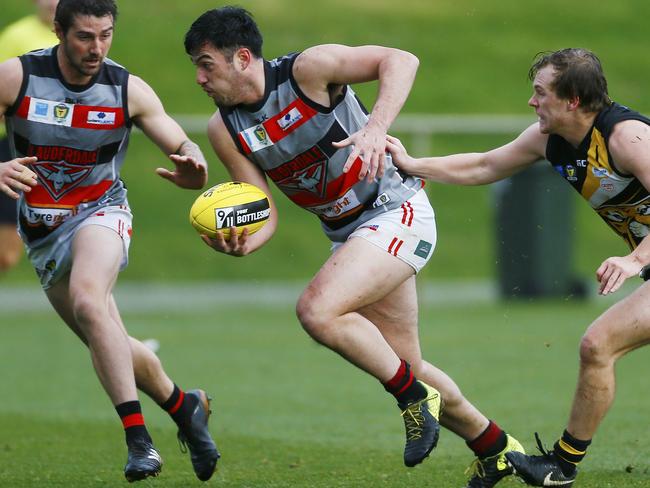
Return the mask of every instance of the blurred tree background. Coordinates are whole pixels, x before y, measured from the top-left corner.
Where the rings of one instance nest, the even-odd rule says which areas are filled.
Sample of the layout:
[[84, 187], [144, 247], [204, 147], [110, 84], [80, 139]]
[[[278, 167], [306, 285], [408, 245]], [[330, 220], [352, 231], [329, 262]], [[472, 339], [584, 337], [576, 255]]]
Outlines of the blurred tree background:
[[[415, 84], [403, 114], [505, 114], [534, 115], [526, 103], [532, 91], [526, 74], [536, 52], [582, 46], [596, 51], [603, 63], [613, 99], [649, 114], [650, 101], [645, 95], [650, 67], [646, 61], [646, 24], [650, 14], [650, 4], [645, 0], [629, 0], [598, 4], [585, 0], [541, 0], [487, 2], [480, 0], [408, 0], [397, 3], [387, 0], [327, 1], [316, 4], [296, 0], [238, 1], [255, 15], [265, 38], [264, 53], [267, 59], [319, 43], [378, 44], [406, 49], [417, 55], [421, 64]], [[123, 175], [135, 217], [129, 267], [121, 280], [165, 281], [216, 280], [307, 280], [328, 256], [329, 246], [315, 217], [296, 208], [276, 191], [275, 196], [280, 212], [280, 225], [274, 238], [262, 249], [242, 260], [216, 254], [203, 244], [188, 223], [187, 212], [197, 193], [177, 189], [153, 174], [154, 167], [167, 164], [165, 157], [144, 136], [134, 133]], [[208, 118], [215, 107], [194, 82], [194, 69], [183, 49], [182, 39], [191, 22], [206, 10], [222, 5], [202, 0], [135, 0], [118, 2], [120, 12], [110, 57], [145, 79], [157, 92], [171, 115], [197, 114]], [[438, 219], [438, 246], [431, 263], [423, 273], [423, 279], [490, 279], [495, 273], [494, 194], [490, 187], [464, 188], [430, 184], [426, 185]], [[583, 201], [577, 202], [575, 268], [589, 277], [604, 258], [627, 250]], [[480, 151], [509, 141], [514, 135], [433, 135], [430, 142], [434, 154]], [[25, 0], [1, 0], [0, 28], [33, 11], [31, 2]], [[228, 179], [202, 132], [190, 134], [202, 147], [210, 165], [210, 184]], [[20, 266], [2, 279], [3, 284], [37, 283], [25, 259]], [[354, 87], [369, 109], [374, 101], [376, 84]], [[396, 134], [409, 145], [409, 134]]]

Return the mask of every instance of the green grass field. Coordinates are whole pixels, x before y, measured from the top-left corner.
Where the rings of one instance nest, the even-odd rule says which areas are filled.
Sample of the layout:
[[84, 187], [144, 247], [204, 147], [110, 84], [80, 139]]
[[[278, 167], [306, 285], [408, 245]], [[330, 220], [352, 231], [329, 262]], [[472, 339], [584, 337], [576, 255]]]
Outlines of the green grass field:
[[[645, 32], [650, 2], [637, 0], [594, 6], [587, 0], [565, 1], [551, 0], [485, 2], [481, 0], [410, 0], [398, 6], [388, 0], [346, 2], [331, 0], [318, 9], [300, 0], [247, 0], [239, 3], [253, 12], [265, 36], [265, 56], [272, 57], [323, 42], [354, 44], [374, 43], [400, 47], [416, 53], [421, 62], [417, 78], [403, 113], [474, 113], [531, 114], [526, 104], [531, 92], [526, 75], [532, 56], [540, 51], [569, 46], [586, 46], [596, 51], [603, 60], [613, 98], [645, 112], [650, 111], [650, 103], [645, 95], [650, 64], [638, 61], [646, 58]], [[270, 244], [243, 261], [216, 255], [203, 245], [187, 222], [187, 213], [196, 193], [178, 190], [152, 174], [155, 167], [167, 163], [163, 155], [141, 135], [135, 135], [123, 173], [136, 219], [130, 267], [122, 279], [152, 281], [221, 279], [234, 276], [252, 280], [288, 279], [299, 280], [309, 278], [328, 254], [328, 247], [315, 218], [295, 208], [287, 199], [276, 194], [280, 213], [280, 227]], [[153, 85], [171, 114], [208, 114], [214, 109], [211, 102], [195, 84], [193, 68], [182, 48], [182, 37], [195, 17], [217, 4], [203, 0], [142, 0], [118, 2], [121, 11], [110, 56]], [[454, 279], [494, 277], [495, 269], [494, 201], [491, 188], [461, 188], [431, 184], [427, 189], [436, 210], [439, 227], [439, 243], [431, 264], [422, 275], [424, 279]], [[575, 267], [580, 274], [592, 276], [596, 267], [607, 257], [625, 252], [625, 247], [577, 196]], [[483, 150], [507, 142], [513, 136], [453, 136], [441, 133], [430, 141], [436, 154]], [[33, 10], [31, 3], [23, 0], [3, 0], [0, 28]], [[212, 185], [227, 178], [203, 135], [193, 134], [208, 158]], [[8, 285], [35, 282], [31, 269], [25, 262], [1, 280]], [[371, 84], [354, 87], [367, 106], [372, 106], [377, 85]], [[467, 256], [473, 256], [471, 267], [467, 265]]]
[[[125, 321], [135, 337], [155, 336], [162, 344], [160, 355], [171, 377], [184, 388], [205, 387], [215, 398], [211, 429], [223, 454], [219, 470], [210, 485], [228, 487], [460, 487], [465, 479], [464, 470], [473, 458], [460, 439], [444, 430], [438, 447], [430, 459], [414, 470], [402, 467], [403, 425], [393, 401], [375, 381], [309, 339], [296, 322], [291, 304], [269, 308], [218, 306], [194, 313], [174, 313], [166, 305], [157, 313], [125, 312]], [[87, 353], [58, 320], [49, 312], [11, 312], [3, 314], [3, 339], [0, 350], [5, 367], [4, 396], [0, 408], [0, 487], [107, 487], [124, 485], [121, 471], [125, 458], [120, 423], [94, 375]], [[581, 302], [505, 303], [491, 305], [423, 306], [421, 331], [424, 354], [456, 380], [468, 398], [533, 450], [533, 431], [537, 430], [550, 446], [565, 424], [576, 375], [578, 340], [584, 328], [609, 302]], [[615, 405], [599, 431], [579, 478], [581, 487], [650, 487], [644, 430], [647, 418], [644, 392], [650, 387], [650, 379], [642, 373], [646, 364], [643, 354], [632, 354], [620, 363], [618, 393]], [[197, 486], [188, 460], [178, 450], [171, 421], [148, 399], [143, 400], [145, 416], [166, 464], [159, 479], [141, 485], [172, 487]], [[522, 486], [512, 480], [499, 486]]]
[[[309, 339], [297, 323], [291, 301], [273, 308], [220, 300], [194, 310], [173, 298], [173, 287], [202, 282], [270, 283], [305, 283], [330, 253], [316, 219], [275, 193], [280, 215], [279, 230], [265, 248], [241, 260], [217, 254], [204, 246], [188, 223], [187, 214], [196, 193], [178, 190], [152, 173], [155, 167], [166, 164], [165, 156], [140, 134], [134, 134], [123, 174], [135, 217], [129, 267], [120, 278], [136, 299], [142, 282], [171, 285], [172, 296], [153, 313], [125, 306], [123, 317], [132, 335], [160, 339], [162, 359], [169, 374], [182, 388], [204, 387], [215, 397], [212, 429], [224, 457], [210, 486], [259, 488], [290, 487], [414, 487], [459, 488], [467, 478], [463, 472], [473, 459], [461, 440], [444, 431], [438, 448], [425, 464], [410, 470], [402, 466], [403, 428], [397, 408], [378, 383]], [[587, 0], [500, 0], [410, 0], [397, 4], [388, 0], [329, 1], [318, 5], [300, 0], [245, 0], [237, 3], [253, 11], [265, 35], [265, 56], [272, 57], [319, 43], [382, 44], [407, 49], [420, 57], [420, 71], [403, 113], [529, 114], [530, 85], [525, 75], [536, 52], [573, 46], [595, 49], [603, 61], [613, 98], [649, 114], [647, 36], [650, 2], [639, 0], [595, 4]], [[77, 488], [126, 486], [121, 471], [126, 458], [119, 421], [92, 370], [88, 354], [52, 311], [28, 303], [22, 308], [4, 298], [17, 287], [37, 288], [36, 278], [26, 260], [0, 280], [0, 320], [4, 394], [0, 407], [0, 488], [46, 487]], [[585, 328], [611, 301], [527, 301], [495, 303], [464, 303], [460, 293], [454, 303], [423, 303], [421, 314], [421, 338], [425, 356], [452, 376], [470, 400], [534, 452], [533, 432], [537, 430], [550, 447], [565, 425], [577, 375], [579, 339]], [[182, 37], [194, 18], [218, 4], [204, 0], [123, 0], [111, 57], [153, 85], [171, 114], [205, 114], [206, 118], [214, 107], [195, 84], [193, 69], [182, 47]], [[648, 376], [644, 350], [624, 358], [618, 366], [618, 398], [589, 451], [576, 486], [583, 488], [650, 487], [650, 465], [646, 438]], [[493, 188], [464, 188], [430, 184], [426, 186], [436, 212], [439, 234], [436, 252], [420, 278], [420, 284], [493, 280], [496, 272]], [[622, 243], [586, 205], [575, 197], [575, 240], [572, 251], [575, 270], [588, 278], [606, 257], [627, 252]], [[179, 452], [172, 423], [149, 399], [143, 400], [147, 422], [166, 463], [160, 478], [137, 486], [181, 487], [199, 486], [186, 455]], [[507, 142], [513, 135], [437, 135], [430, 140], [434, 153], [480, 151]], [[0, 29], [33, 9], [31, 1], [1, 0]], [[228, 179], [203, 134], [192, 134], [209, 159], [211, 185]], [[376, 84], [354, 87], [369, 108], [373, 104]], [[521, 485], [509, 479], [498, 486], [514, 488]]]

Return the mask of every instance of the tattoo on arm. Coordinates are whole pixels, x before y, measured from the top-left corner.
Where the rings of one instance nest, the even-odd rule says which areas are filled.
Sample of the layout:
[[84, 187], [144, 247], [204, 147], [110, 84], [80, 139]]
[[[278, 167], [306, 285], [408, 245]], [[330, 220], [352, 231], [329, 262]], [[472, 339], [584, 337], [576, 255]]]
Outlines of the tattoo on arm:
[[176, 151], [176, 153], [182, 156], [188, 156], [193, 158], [197, 161], [201, 162], [205, 162], [205, 158], [197, 144], [188, 139], [183, 141]]

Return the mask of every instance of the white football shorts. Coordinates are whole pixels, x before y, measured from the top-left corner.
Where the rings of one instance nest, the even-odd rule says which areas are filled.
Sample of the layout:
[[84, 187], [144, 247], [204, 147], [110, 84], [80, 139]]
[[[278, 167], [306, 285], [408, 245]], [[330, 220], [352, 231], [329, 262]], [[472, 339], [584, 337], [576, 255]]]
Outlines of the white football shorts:
[[98, 225], [112, 229], [119, 235], [123, 244], [123, 256], [120, 271], [128, 265], [128, 254], [131, 238], [133, 217], [127, 205], [112, 206], [99, 207], [87, 217], [80, 220], [78, 224], [66, 229], [56, 238], [46, 245], [27, 250], [29, 258], [39, 277], [42, 287], [46, 290], [70, 271], [72, 263], [72, 242], [77, 231], [82, 228], [91, 225]]
[[[359, 237], [395, 256], [409, 265], [418, 273], [430, 259], [435, 248], [437, 237], [434, 211], [424, 190], [420, 190], [398, 208], [386, 212], [362, 224], [351, 233], [348, 238]], [[344, 243], [333, 243], [331, 248], [333, 252]]]

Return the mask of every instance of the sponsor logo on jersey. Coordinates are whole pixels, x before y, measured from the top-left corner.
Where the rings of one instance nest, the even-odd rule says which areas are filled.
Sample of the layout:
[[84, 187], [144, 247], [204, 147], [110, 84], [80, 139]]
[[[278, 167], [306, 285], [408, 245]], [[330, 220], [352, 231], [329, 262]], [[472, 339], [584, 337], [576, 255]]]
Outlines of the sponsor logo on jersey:
[[72, 123], [73, 105], [64, 103], [45, 100], [41, 99], [31, 98], [27, 109], [26, 118], [31, 121], [43, 123], [70, 126]]
[[262, 124], [246, 129], [240, 133], [248, 146], [250, 147], [252, 152], [255, 152], [259, 150], [273, 145], [273, 143], [270, 139], [264, 126]]
[[23, 215], [28, 224], [32, 226], [41, 225], [51, 228], [57, 227], [76, 213], [73, 208], [45, 208], [26, 206], [26, 210]]
[[111, 125], [115, 124], [116, 116], [115, 112], [93, 111], [88, 111], [87, 122], [89, 124], [107, 125]]
[[54, 117], [55, 121], [61, 123], [65, 123], [67, 118], [71, 111], [69, 106], [65, 104], [61, 103], [54, 107], [53, 114], [54, 112]]
[[97, 130], [113, 130], [124, 126], [124, 110], [120, 107], [87, 106], [75, 103], [69, 98], [64, 102], [41, 99], [24, 96], [16, 112], [16, 116], [35, 122], [52, 125]]
[[420, 240], [414, 252], [415, 255], [420, 257], [424, 259], [427, 259], [432, 249], [432, 244], [426, 241], [422, 240]]
[[46, 103], [37, 101], [35, 104], [34, 109], [33, 115], [39, 117], [47, 117], [48, 113], [48, 104]]
[[268, 135], [265, 128], [261, 125], [258, 125], [254, 130], [254, 134], [258, 141], [259, 142], [266, 142], [268, 139]]
[[566, 179], [573, 182], [577, 181], [576, 171], [575, 167], [571, 165], [567, 165], [566, 168]]
[[68, 163], [79, 164], [95, 164], [97, 161], [98, 151], [86, 151], [63, 146], [43, 146], [30, 144], [27, 149], [26, 156], [33, 156], [37, 157], [39, 161], [64, 161]]
[[345, 195], [333, 201], [326, 204], [307, 208], [310, 211], [326, 219], [335, 219], [345, 215], [361, 206], [361, 203], [358, 199], [355, 193], [351, 188]]
[[607, 177], [610, 175], [609, 174], [606, 168], [592, 167], [592, 172], [596, 177], [601, 178]]
[[602, 179], [600, 182], [600, 188], [607, 192], [613, 192], [615, 187], [614, 184], [611, 180], [607, 179]]
[[385, 193], [380, 194], [374, 202], [372, 206], [375, 208], [382, 206], [390, 202], [390, 198], [387, 193], [383, 192]]
[[277, 123], [280, 128], [285, 131], [297, 122], [302, 119], [302, 115], [298, 108], [294, 107], [286, 114], [282, 117], [277, 120]]

